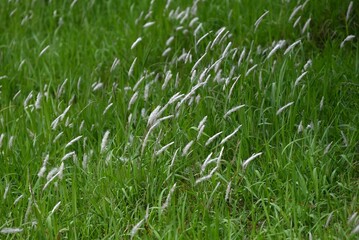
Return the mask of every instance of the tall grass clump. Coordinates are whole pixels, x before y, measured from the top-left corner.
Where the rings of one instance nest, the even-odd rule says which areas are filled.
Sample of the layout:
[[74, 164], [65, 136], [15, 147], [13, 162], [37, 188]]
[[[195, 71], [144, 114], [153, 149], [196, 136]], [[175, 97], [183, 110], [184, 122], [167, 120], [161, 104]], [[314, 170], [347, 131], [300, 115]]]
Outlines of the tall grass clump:
[[359, 232], [358, 201], [359, 157], [359, 91], [358, 4], [354, 1], [221, 1], [203, 0], [173, 1], [169, 0], [135, 1], [3, 1], [0, 11], [0, 152], [0, 237], [6, 239], [275, 239], [357, 239]]

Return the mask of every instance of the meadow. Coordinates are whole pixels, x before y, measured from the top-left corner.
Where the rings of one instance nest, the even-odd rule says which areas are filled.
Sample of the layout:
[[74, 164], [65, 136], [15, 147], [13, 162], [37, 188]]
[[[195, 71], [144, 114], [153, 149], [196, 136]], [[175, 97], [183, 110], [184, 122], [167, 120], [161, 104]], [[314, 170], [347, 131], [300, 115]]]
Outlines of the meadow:
[[235, 0], [202, 0], [102, 1], [0, 0], [0, 239], [359, 239], [359, 70], [359, 7], [356, 1], [275, 0], [271, 1]]

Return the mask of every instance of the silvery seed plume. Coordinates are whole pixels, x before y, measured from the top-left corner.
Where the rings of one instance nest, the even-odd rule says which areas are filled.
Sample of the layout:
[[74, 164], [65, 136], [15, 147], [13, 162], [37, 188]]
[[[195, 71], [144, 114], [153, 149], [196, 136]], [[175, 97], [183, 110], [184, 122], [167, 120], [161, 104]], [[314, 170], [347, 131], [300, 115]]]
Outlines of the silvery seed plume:
[[154, 25], [156, 23], [154, 22], [148, 22], [144, 24], [143, 27], [144, 28], [148, 28]]
[[35, 104], [35, 109], [40, 109], [41, 107], [41, 102], [42, 96], [43, 96], [41, 92], [40, 91], [37, 95], [36, 101]]
[[225, 201], [228, 201], [230, 196], [231, 188], [231, 186], [232, 182], [230, 181], [227, 186], [226, 191], [225, 197]]
[[53, 143], [55, 143], [63, 134], [63, 132], [61, 132], [54, 138]]
[[171, 198], [176, 187], [176, 183], [175, 183], [170, 190], [163, 205], [161, 207], [161, 212], [163, 212], [168, 206], [171, 200]]
[[75, 151], [71, 151], [73, 152], [70, 152], [64, 155], [64, 157], [60, 160], [63, 161], [64, 161], [74, 156], [75, 154], [76, 156], [76, 152]]
[[196, 17], [194, 18], [190, 21], [189, 26], [190, 27], [192, 28], [195, 24], [196, 23], [197, 23], [199, 19], [200, 18]]
[[217, 163], [217, 166], [213, 169], [212, 170], [209, 174], [196, 180], [195, 184], [197, 185], [198, 184], [211, 178], [213, 175], [217, 170], [219, 166], [219, 160]]
[[[194, 34], [192, 35], [197, 36], [199, 31], [202, 30], [203, 30], [202, 25], [202, 23], [200, 23], [196, 28], [194, 31]], [[197, 46], [197, 43], [196, 44]]]
[[204, 162], [201, 167], [201, 175], [203, 173], [205, 169], [208, 164], [208, 163], [210, 160], [213, 153], [212, 151], [206, 158]]
[[164, 146], [154, 154], [157, 156], [160, 155], [162, 153], [167, 150], [170, 146], [174, 144], [174, 142], [172, 142]]
[[156, 122], [158, 115], [159, 110], [160, 112], [161, 107], [160, 105], [156, 107], [151, 113], [148, 119], [147, 126], [151, 126]]
[[174, 164], [177, 154], [179, 150], [180, 149], [177, 149], [174, 154], [172, 158], [171, 163], [169, 167], [170, 168], [172, 168]]
[[242, 169], [245, 170], [250, 162], [253, 161], [253, 160], [263, 154], [262, 153], [261, 151], [260, 153], [258, 153], [254, 154], [242, 163]]
[[135, 103], [138, 97], [138, 91], [136, 91], [132, 96], [129, 102], [128, 106], [128, 110], [130, 110], [131, 106]]
[[299, 16], [296, 20], [293, 25], [293, 29], [294, 28], [297, 26], [301, 19], [301, 16]]
[[137, 56], [133, 61], [128, 72], [128, 77], [131, 77], [133, 74], [134, 68], [137, 60]]
[[172, 36], [168, 38], [166, 42], [166, 46], [168, 46], [173, 42], [174, 38], [174, 36]]
[[346, 223], [350, 224], [356, 220], [358, 214], [359, 213], [355, 212], [348, 218], [348, 222]]
[[351, 35], [347, 36], [342, 42], [341, 41], [340, 48], [343, 48], [345, 43], [354, 39], [355, 37], [355, 35]]
[[104, 135], [101, 142], [101, 147], [100, 152], [103, 153], [106, 149], [108, 141], [109, 135], [110, 135], [110, 131], [108, 130], [107, 130]]
[[193, 66], [191, 70], [191, 73], [193, 73], [193, 72], [197, 67], [201, 61], [202, 61], [205, 56], [206, 56], [207, 52], [205, 52], [196, 62]]
[[33, 93], [31, 90], [30, 92], [24, 101], [23, 105], [25, 109], [27, 107], [29, 102], [32, 98], [33, 97]]
[[259, 25], [262, 21], [265, 16], [269, 13], [269, 11], [265, 11], [257, 20], [254, 25], [255, 26], [255, 30], [253, 31], [256, 31]]
[[211, 32], [212, 31], [208, 32], [205, 34], [199, 39], [198, 40], [196, 43], [197, 46], [204, 38], [206, 38]]
[[107, 105], [103, 112], [103, 115], [105, 115], [108, 110], [112, 107], [113, 103], [111, 103]]
[[167, 48], [163, 51], [162, 56], [163, 57], [165, 57], [171, 52], [172, 48], [168, 47], [170, 48]]
[[295, 7], [289, 18], [289, 21], [291, 21], [297, 13], [298, 11], [302, 9], [302, 5], [297, 5], [299, 6]]
[[114, 70], [120, 62], [121, 61], [117, 58], [115, 58], [111, 67], [110, 72], [113, 72]]
[[141, 156], [143, 153], [145, 148], [150, 134], [159, 124], [159, 122], [157, 122], [151, 126], [148, 131], [143, 141], [141, 151]]
[[2, 228], [0, 231], [1, 234], [11, 234], [20, 233], [24, 230], [21, 228]]
[[333, 141], [329, 143], [326, 147], [323, 153], [325, 155], [328, 153], [333, 142]]
[[294, 102], [291, 102], [287, 104], [277, 110], [276, 115], [277, 115], [281, 114], [284, 110], [292, 105], [293, 105]]
[[182, 154], [182, 156], [187, 156], [188, 154], [189, 149], [190, 149], [194, 142], [192, 139], [183, 149]]
[[39, 179], [41, 176], [42, 178], [46, 170], [46, 166], [49, 159], [49, 154], [47, 154], [44, 159], [43, 162], [42, 166], [40, 170], [37, 175], [38, 175]]
[[222, 134], [223, 131], [221, 131], [215, 134], [211, 137], [209, 138], [205, 144], [205, 146], [209, 145], [212, 141], [213, 143], [213, 139], [214, 140], [221, 134]]
[[301, 80], [307, 73], [307, 71], [303, 72], [296, 80], [294, 86], [297, 86]]
[[302, 34], [303, 34], [309, 26], [310, 22], [311, 22], [311, 18], [309, 18], [306, 22], [304, 26], [303, 25]]
[[138, 231], [145, 220], [143, 219], [139, 221], [132, 229], [130, 233], [131, 239], [135, 236]]
[[226, 112], [223, 118], [224, 118], [228, 117], [231, 113], [235, 112], [244, 107], [245, 107], [244, 103], [243, 105], [241, 105], [234, 107]]
[[137, 38], [133, 44], [131, 46], [131, 50], [133, 50], [142, 40], [142, 38], [140, 37], [138, 38]]
[[73, 139], [65, 145], [65, 149], [66, 148], [70, 146], [82, 138], [82, 135], [79, 136]]
[[267, 57], [266, 59], [268, 59], [272, 56], [273, 56], [275, 52], [279, 49], [283, 48], [284, 44], [285, 46], [286, 41], [284, 40], [280, 40], [270, 52]]
[[218, 42], [220, 37], [221, 37], [221, 35], [226, 29], [227, 28], [223, 27], [221, 28], [216, 32], [216, 36], [211, 45], [210, 48], [213, 49], [214, 45]]
[[224, 144], [226, 142], [231, 138], [238, 132], [242, 125], [241, 125], [238, 127], [230, 134], [223, 139], [222, 140], [220, 143], [220, 145]]
[[335, 212], [331, 212], [328, 217], [326, 222], [324, 226], [326, 229], [328, 227], [333, 216], [333, 213]]
[[206, 125], [203, 125], [199, 128], [197, 136], [197, 141], [198, 141], [203, 133], [205, 126]]
[[22, 193], [20, 196], [16, 198], [13, 204], [14, 205], [16, 205], [24, 196]]
[[245, 75], [246, 78], [258, 65], [256, 64], [249, 69], [247, 71]]
[[292, 51], [293, 48], [294, 50], [294, 47], [301, 43], [301, 40], [298, 40], [296, 41], [289, 46], [287, 48], [284, 53], [284, 55], [285, 55]]
[[312, 61], [310, 58], [306, 63], [303, 68], [304, 71], [308, 71], [306, 70], [312, 66]]
[[353, 5], [353, 1], [351, 1], [348, 6], [347, 12], [346, 15], [346, 22], [348, 22], [350, 15], [350, 14], [352, 10]]
[[145, 76], [142, 76], [136, 83], [134, 87], [133, 86], [133, 91], [137, 91], [137, 89], [144, 80], [146, 79]]
[[50, 47], [50, 45], [48, 45], [40, 52], [39, 57], [41, 57]]
[[351, 235], [358, 234], [359, 232], [359, 224], [351, 231]]
[[49, 216], [52, 216], [54, 213], [59, 207], [61, 203], [61, 201], [59, 201], [53, 208], [50, 213]]
[[320, 102], [319, 110], [322, 111], [324, 103], [324, 96], [323, 96]]
[[166, 74], [164, 82], [162, 86], [162, 90], [164, 90], [166, 87], [169, 81], [172, 77], [173, 76], [170, 70], [166, 72]]

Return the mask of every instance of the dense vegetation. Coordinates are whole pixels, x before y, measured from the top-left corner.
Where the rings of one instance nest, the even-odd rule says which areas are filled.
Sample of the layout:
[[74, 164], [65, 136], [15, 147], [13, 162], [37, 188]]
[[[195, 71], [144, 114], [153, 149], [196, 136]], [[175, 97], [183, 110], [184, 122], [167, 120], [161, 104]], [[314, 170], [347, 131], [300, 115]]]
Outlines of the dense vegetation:
[[289, 0], [263, 1], [242, 0], [144, 1], [53, 1], [35, 0], [29, 1], [1, 0], [0, 19], [0, 237], [7, 239], [282, 239], [357, 239], [359, 232], [359, 131], [359, 50], [357, 38], [359, 34], [359, 7], [356, 1], [293, 1]]

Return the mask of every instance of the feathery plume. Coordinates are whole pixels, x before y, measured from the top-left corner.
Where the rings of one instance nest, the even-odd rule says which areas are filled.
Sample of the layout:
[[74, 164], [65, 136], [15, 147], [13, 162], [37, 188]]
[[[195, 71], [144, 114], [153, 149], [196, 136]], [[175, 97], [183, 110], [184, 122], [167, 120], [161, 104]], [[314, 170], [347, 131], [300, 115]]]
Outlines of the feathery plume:
[[133, 50], [142, 40], [142, 38], [140, 37], [138, 38], [137, 38], [133, 44], [131, 46], [131, 50]]
[[303, 72], [296, 80], [294, 86], [297, 86], [301, 80], [307, 73], [307, 71]]
[[46, 170], [46, 166], [49, 159], [49, 154], [47, 154], [44, 159], [43, 162], [42, 166], [40, 170], [37, 175], [38, 175], [39, 178], [42, 177]]
[[111, 131], [107, 130], [104, 135], [102, 139], [100, 152], [103, 153], [106, 149], [108, 140], [110, 133], [110, 132]]
[[355, 37], [355, 35], [351, 35], [347, 36], [342, 42], [341, 41], [340, 48], [343, 48], [345, 43], [354, 39]]
[[230, 134], [223, 139], [222, 140], [220, 143], [220, 145], [224, 144], [226, 142], [238, 132], [242, 125], [241, 125], [238, 127]]
[[205, 56], [206, 56], [207, 52], [205, 52], [196, 62], [193, 66], [191, 70], [191, 73], [193, 73], [193, 72], [197, 67], [201, 61], [202, 61]]
[[182, 156], [187, 156], [188, 154], [189, 149], [190, 149], [194, 142], [192, 139], [183, 149], [182, 154]]
[[108, 104], [106, 108], [104, 109], [103, 114], [104, 116], [106, 113], [110, 108], [111, 106], [112, 108], [113, 103], [109, 103], [111, 104]]
[[351, 1], [348, 6], [347, 12], [346, 15], [346, 22], [348, 22], [350, 15], [350, 14], [352, 10], [353, 5], [353, 1]]
[[61, 201], [59, 201], [53, 208], [50, 213], [49, 216], [52, 216], [54, 213], [59, 207], [61, 203]]
[[138, 231], [145, 220], [146, 219], [143, 219], [139, 221], [132, 229], [130, 233], [131, 239], [133, 238]]
[[134, 104], [138, 97], [138, 91], [136, 91], [132, 96], [129, 102], [128, 106], [128, 110], [130, 110], [131, 106]]
[[35, 109], [40, 109], [41, 107], [40, 103], [41, 104], [42, 95], [43, 96], [41, 92], [40, 91], [37, 95], [36, 101], [35, 104]]
[[74, 143], [81, 139], [82, 137], [82, 135], [79, 136], [73, 139], [65, 145], [65, 149], [66, 148], [70, 146]]
[[297, 13], [300, 9], [301, 11], [302, 5], [297, 5], [299, 6], [295, 7], [289, 18], [289, 21], [291, 21]]
[[294, 102], [291, 102], [278, 109], [278, 112], [277, 110], [276, 115], [278, 115], [284, 111], [284, 110], [292, 105], [293, 105]]
[[323, 154], [326, 155], [328, 153], [333, 142], [330, 142], [326, 147], [324, 150]]
[[24, 230], [21, 228], [2, 228], [0, 231], [0, 233], [5, 234], [13, 234], [22, 232]]
[[310, 18], [306, 21], [305, 25], [304, 25], [302, 30], [301, 33], [304, 34], [304, 33], [309, 26], [310, 22], [311, 22], [311, 18]]
[[75, 151], [71, 151], [73, 152], [70, 152], [64, 155], [62, 159], [60, 160], [63, 161], [64, 161], [74, 156], [75, 154], [76, 156], [76, 152]]
[[226, 191], [225, 197], [225, 201], [228, 201], [230, 196], [231, 186], [232, 182], [230, 181], [227, 186]]
[[128, 72], [128, 76], [131, 77], [133, 75], [134, 67], [136, 63], [137, 60], [137, 56], [133, 61]]
[[144, 24], [143, 27], [144, 28], [148, 28], [154, 25], [156, 23], [154, 22], [148, 22]]
[[161, 154], [161, 153], [167, 150], [170, 146], [174, 144], [174, 142], [172, 142], [164, 146], [154, 154], [157, 156]]
[[223, 118], [224, 118], [228, 117], [231, 113], [235, 112], [244, 107], [245, 107], [244, 103], [243, 105], [241, 105], [234, 107], [226, 112]]
[[50, 45], [48, 45], [40, 52], [39, 57], [40, 57], [49, 49]]
[[212, 43], [210, 47], [212, 49], [214, 46], [218, 41], [221, 35], [226, 29], [227, 28], [223, 27], [221, 28], [217, 31], [216, 36]]
[[111, 67], [110, 72], [113, 72], [114, 70], [120, 62], [121, 61], [117, 58], [115, 58]]
[[257, 66], [257, 64], [256, 64], [249, 69], [247, 71], [245, 75], [246, 78]]
[[284, 55], [288, 54], [294, 47], [301, 43], [301, 40], [298, 40], [293, 43], [288, 47], [287, 48], [284, 53]]
[[161, 212], [163, 212], [168, 206], [171, 200], [171, 198], [176, 187], [176, 183], [175, 183], [170, 190], [163, 205], [161, 207]]
[[168, 38], [166, 42], [166, 46], [168, 46], [173, 42], [174, 38], [174, 36], [172, 36]]
[[255, 31], [256, 31], [259, 25], [263, 19], [269, 12], [268, 10], [264, 12], [257, 20], [254, 25], [255, 27]]
[[245, 170], [250, 162], [261, 155], [262, 155], [262, 152], [260, 152], [255, 154], [254, 154], [242, 163], [242, 169]]
[[205, 146], [209, 145], [212, 141], [213, 143], [213, 140], [217, 138], [221, 133], [222, 135], [222, 131], [219, 132], [215, 134], [211, 137], [209, 138], [205, 144]]

